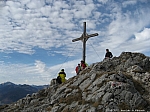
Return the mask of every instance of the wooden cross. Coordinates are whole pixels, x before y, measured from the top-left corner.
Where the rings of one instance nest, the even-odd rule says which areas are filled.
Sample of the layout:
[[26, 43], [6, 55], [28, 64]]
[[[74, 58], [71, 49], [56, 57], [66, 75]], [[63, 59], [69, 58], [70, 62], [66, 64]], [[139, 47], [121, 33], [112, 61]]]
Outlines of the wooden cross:
[[74, 39], [71, 41], [73, 42], [81, 40], [83, 43], [83, 61], [85, 61], [85, 59], [86, 55], [85, 57], [86, 49], [86, 41], [91, 37], [98, 36], [98, 33], [96, 33], [88, 35], [86, 32], [86, 22], [84, 22], [83, 29], [84, 27], [83, 31], [83, 35], [82, 33], [81, 37]]

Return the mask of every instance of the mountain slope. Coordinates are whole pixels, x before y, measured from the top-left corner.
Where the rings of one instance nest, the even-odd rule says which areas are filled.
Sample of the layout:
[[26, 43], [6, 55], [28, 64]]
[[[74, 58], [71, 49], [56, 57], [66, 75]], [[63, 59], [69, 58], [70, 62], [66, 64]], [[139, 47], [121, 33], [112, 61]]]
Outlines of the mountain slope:
[[114, 111], [116, 112], [137, 110], [146, 112], [150, 112], [150, 57], [148, 57], [143, 54], [139, 53], [123, 52], [119, 57], [115, 57], [110, 60], [105, 60], [101, 62], [95, 63], [87, 67], [78, 75], [71, 78], [63, 84], [59, 85], [53, 83], [47, 88], [40, 91], [35, 94], [32, 94], [32, 96], [28, 96], [23, 99], [21, 99], [16, 102], [12, 104], [0, 107], [0, 111], [11, 111], [32, 112], [30, 111], [37, 112], [110, 112]]

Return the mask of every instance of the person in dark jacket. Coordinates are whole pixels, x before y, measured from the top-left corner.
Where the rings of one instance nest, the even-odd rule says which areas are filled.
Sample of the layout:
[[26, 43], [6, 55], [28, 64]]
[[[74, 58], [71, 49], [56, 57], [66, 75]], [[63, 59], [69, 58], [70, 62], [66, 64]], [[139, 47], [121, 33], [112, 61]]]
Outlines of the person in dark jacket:
[[109, 59], [113, 57], [112, 53], [108, 50], [110, 49], [106, 49], [105, 59]]

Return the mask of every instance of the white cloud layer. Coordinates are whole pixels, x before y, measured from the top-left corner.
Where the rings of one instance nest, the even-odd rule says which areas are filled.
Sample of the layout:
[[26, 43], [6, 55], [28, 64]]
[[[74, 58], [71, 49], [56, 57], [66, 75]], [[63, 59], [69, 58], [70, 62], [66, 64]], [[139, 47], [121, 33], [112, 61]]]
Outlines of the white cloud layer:
[[[49, 49], [53, 52], [48, 52], [49, 56], [55, 56], [58, 54], [68, 57], [79, 57], [67, 62], [63, 64], [53, 66], [49, 66], [45, 63], [39, 60], [35, 60], [35, 64], [21, 64], [5, 63], [1, 58], [0, 69], [0, 82], [11, 80], [17, 83], [42, 84], [46, 82], [49, 83], [49, 80], [56, 77], [57, 73], [61, 67], [65, 68], [68, 75], [67, 76], [68, 78], [75, 75], [74, 69], [78, 62], [80, 61], [82, 52], [81, 49], [82, 43], [81, 41], [72, 43], [72, 39], [80, 37], [83, 31], [83, 21], [87, 22], [87, 33], [90, 34], [95, 33], [99, 33], [99, 36], [90, 38], [87, 42], [87, 62], [91, 64], [91, 63], [101, 61], [103, 58], [105, 53], [105, 49], [108, 48], [113, 52], [114, 56], [117, 56], [123, 51], [140, 52], [150, 54], [149, 48], [150, 38], [150, 19], [148, 19], [150, 16], [150, 4], [149, 0], [97, 0], [99, 1], [91, 0], [82, 0], [78, 1], [74, 0], [25, 0], [21, 1], [17, 0], [14, 1], [8, 0], [6, 1], [0, 1], [0, 52], [8, 54], [15, 52], [28, 55], [32, 55], [36, 53], [35, 47], [42, 49], [49, 50]], [[54, 48], [58, 49], [60, 50], [54, 50]], [[72, 52], [75, 48], [76, 50]], [[36, 76], [36, 80], [34, 80]]]

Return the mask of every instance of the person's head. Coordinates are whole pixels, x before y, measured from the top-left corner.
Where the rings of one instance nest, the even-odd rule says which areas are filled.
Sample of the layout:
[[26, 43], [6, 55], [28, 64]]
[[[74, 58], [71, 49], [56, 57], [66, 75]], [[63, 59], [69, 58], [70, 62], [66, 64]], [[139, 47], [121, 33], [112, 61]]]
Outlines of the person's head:
[[106, 49], [106, 52], [109, 52], [109, 49]]
[[61, 71], [64, 71], [64, 69], [61, 69]]
[[80, 66], [80, 64], [77, 65]]
[[82, 61], [81, 59], [81, 63], [84, 63], [83, 59]]

